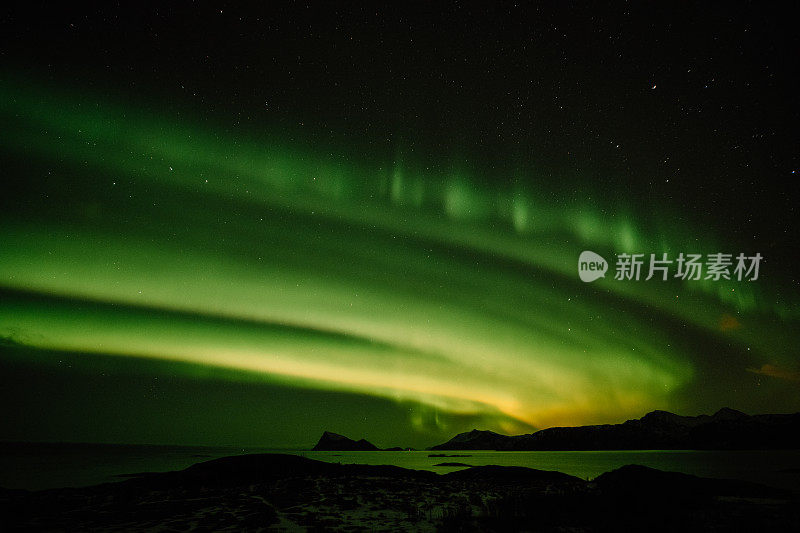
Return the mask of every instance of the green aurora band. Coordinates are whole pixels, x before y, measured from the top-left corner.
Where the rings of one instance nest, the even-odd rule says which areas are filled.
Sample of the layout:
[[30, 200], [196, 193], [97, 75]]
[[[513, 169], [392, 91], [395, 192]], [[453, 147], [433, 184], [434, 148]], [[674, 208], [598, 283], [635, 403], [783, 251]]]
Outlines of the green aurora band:
[[[537, 195], [536, 176], [513, 175], [501, 186], [462, 170], [422, 173], [411, 169], [402, 153], [392, 162], [377, 162], [292, 146], [279, 131], [267, 136], [215, 132], [213, 127], [175, 116], [155, 116], [133, 105], [45, 89], [8, 78], [0, 84], [0, 112], [9, 134], [0, 141], [16, 193], [4, 199], [0, 237], [0, 335], [10, 344], [51, 351], [167, 361], [174, 372], [189, 371], [184, 363], [218, 370], [225, 379], [270, 381], [301, 388], [361, 393], [447, 413], [481, 415], [492, 428], [512, 432], [553, 425], [617, 421], [655, 408], [714, 409], [720, 401], [735, 402], [734, 388], [769, 381], [771, 393], [791, 397], [793, 368], [798, 327], [797, 300], [771, 295], [768, 259], [757, 282], [615, 281], [612, 274], [589, 285], [577, 279], [577, 254], [588, 248], [608, 258], [619, 252], [756, 253], [698, 226], [673, 227], [669, 206], [653, 209], [645, 217], [621, 200], [606, 203], [590, 194], [580, 199]], [[745, 407], [757, 408], [765, 403], [748, 393]]]

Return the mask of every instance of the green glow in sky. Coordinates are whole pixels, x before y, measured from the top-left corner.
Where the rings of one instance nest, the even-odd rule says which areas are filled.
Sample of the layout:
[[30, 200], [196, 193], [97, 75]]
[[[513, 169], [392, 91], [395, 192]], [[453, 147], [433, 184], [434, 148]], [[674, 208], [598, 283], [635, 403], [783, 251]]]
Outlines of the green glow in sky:
[[182, 117], [158, 115], [104, 99], [47, 91], [34, 85], [5, 81], [0, 86], [0, 115], [19, 134], [0, 137], [0, 148], [15, 162], [16, 196], [5, 201], [0, 230], [0, 336], [18, 345], [79, 354], [185, 363], [226, 371], [225, 380], [263, 380], [301, 389], [356, 393], [420, 406], [409, 415], [412, 426], [422, 410], [482, 417], [491, 428], [512, 432], [545, 426], [618, 421], [655, 409], [715, 410], [719, 403], [761, 405], [756, 397], [733, 390], [763, 377], [752, 369], [792, 366], [796, 342], [797, 302], [772, 298], [768, 270], [758, 283], [712, 282], [620, 282], [610, 276], [591, 285], [580, 283], [576, 271], [577, 254], [587, 248], [610, 257], [619, 252], [742, 252], [724, 235], [699, 226], [668, 223], [676, 214], [665, 206], [646, 216], [634, 214], [634, 200], [537, 194], [537, 175], [484, 179], [453, 163], [453, 172], [407, 170], [402, 159], [382, 162], [295, 147], [277, 131], [259, 137], [225, 131]]

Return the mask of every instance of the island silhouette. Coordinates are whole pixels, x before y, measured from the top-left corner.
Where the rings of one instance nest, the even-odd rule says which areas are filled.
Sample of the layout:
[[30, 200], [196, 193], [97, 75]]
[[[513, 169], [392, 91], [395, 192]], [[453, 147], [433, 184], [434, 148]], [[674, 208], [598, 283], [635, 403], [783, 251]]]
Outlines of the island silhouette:
[[315, 451], [376, 451], [380, 449], [371, 443], [363, 439], [356, 441], [347, 437], [332, 432], [324, 431], [317, 444], [311, 449]]

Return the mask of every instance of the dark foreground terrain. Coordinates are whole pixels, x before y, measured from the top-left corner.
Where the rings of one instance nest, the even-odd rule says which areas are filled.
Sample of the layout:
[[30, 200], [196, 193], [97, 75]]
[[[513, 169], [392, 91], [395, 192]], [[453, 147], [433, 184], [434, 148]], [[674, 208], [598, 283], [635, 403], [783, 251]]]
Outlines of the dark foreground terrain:
[[481, 466], [442, 475], [390, 466], [344, 465], [326, 463], [292, 455], [262, 454], [230, 457], [200, 463], [178, 472], [138, 475], [121, 482], [76, 489], [59, 489], [34, 492], [5, 490], [0, 493], [0, 530], [231, 531], [285, 530], [472, 531], [800, 531], [800, 502], [794, 493], [740, 481], [714, 480], [631, 465], [604, 474], [589, 482], [566, 474], [516, 467]]

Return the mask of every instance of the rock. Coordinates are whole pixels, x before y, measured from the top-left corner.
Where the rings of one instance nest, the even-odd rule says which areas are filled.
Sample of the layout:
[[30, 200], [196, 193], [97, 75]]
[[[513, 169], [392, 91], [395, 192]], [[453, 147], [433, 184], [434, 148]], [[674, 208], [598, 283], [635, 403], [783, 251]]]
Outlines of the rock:
[[325, 431], [317, 443], [312, 450], [317, 451], [379, 451], [377, 447], [364, 439], [356, 441], [344, 436], [331, 432]]

